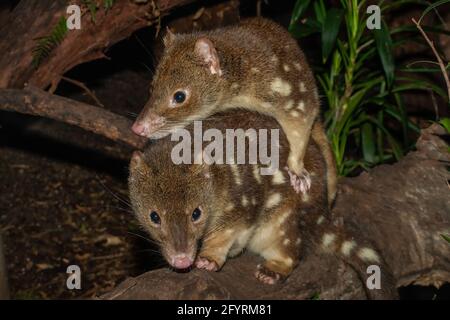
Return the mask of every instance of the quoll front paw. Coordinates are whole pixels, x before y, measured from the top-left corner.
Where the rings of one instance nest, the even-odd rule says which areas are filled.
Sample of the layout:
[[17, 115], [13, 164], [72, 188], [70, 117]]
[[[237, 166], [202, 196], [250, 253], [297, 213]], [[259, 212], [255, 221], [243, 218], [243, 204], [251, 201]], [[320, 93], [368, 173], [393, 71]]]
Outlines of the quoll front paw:
[[309, 172], [305, 169], [303, 169], [299, 175], [296, 174], [287, 167], [284, 169], [286, 169], [289, 175], [291, 184], [294, 189], [297, 193], [302, 192], [300, 193], [306, 194], [309, 190], [311, 186], [311, 180]]
[[214, 261], [210, 260], [207, 258], [202, 257], [198, 257], [195, 262], [196, 267], [200, 269], [204, 269], [208, 271], [218, 271], [219, 269], [219, 268], [218, 264]]
[[280, 274], [269, 269], [261, 265], [257, 265], [257, 270], [255, 273], [255, 277], [260, 281], [266, 284], [268, 284], [273, 285], [283, 281], [284, 277]]

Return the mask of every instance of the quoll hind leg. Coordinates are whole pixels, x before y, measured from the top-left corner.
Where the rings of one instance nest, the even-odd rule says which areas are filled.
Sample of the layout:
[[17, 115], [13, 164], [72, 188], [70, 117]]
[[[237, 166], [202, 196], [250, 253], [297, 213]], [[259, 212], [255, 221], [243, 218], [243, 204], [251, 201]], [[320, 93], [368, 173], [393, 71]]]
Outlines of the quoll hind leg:
[[[301, 250], [301, 237], [300, 239], [298, 228], [296, 223], [292, 223], [292, 217], [287, 217], [286, 222], [277, 226], [276, 230], [272, 230], [277, 235], [274, 237], [268, 237], [265, 243], [259, 243], [259, 253], [265, 260], [262, 265], [258, 265], [255, 275], [258, 280], [267, 284], [274, 284], [286, 280], [298, 264]], [[276, 224], [278, 221], [272, 221], [268, 223]], [[257, 239], [257, 241], [261, 241], [261, 239]]]
[[311, 179], [308, 171], [304, 167], [304, 159], [306, 150], [310, 137], [314, 118], [304, 117], [298, 117], [297, 118], [291, 117], [283, 117], [279, 122], [286, 135], [290, 147], [290, 151], [288, 159], [288, 167], [286, 169], [290, 177], [290, 181], [292, 186], [297, 193], [300, 192], [306, 194], [309, 190], [311, 186]]

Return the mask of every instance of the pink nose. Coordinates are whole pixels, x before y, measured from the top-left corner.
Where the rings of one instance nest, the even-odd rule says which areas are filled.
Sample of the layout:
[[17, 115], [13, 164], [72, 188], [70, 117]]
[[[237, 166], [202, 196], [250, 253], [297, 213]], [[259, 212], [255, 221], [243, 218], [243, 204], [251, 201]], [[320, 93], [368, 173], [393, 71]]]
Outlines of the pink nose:
[[136, 134], [140, 136], [145, 136], [146, 126], [142, 123], [138, 121], [135, 121], [132, 126], [132, 131]]
[[185, 254], [179, 254], [171, 258], [171, 265], [176, 268], [179, 269], [185, 269], [190, 267], [193, 263], [193, 259], [192, 259]]

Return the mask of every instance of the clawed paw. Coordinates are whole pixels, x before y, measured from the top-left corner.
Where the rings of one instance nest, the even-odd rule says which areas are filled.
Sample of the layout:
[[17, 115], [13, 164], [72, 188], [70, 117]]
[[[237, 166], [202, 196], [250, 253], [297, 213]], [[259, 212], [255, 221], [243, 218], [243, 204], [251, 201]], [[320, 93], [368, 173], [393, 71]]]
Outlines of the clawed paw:
[[219, 269], [219, 267], [217, 263], [206, 258], [202, 257], [197, 257], [195, 264], [197, 268], [202, 269], [209, 271], [218, 271]]
[[300, 193], [306, 194], [309, 190], [311, 186], [311, 180], [309, 172], [305, 169], [303, 169], [299, 175], [296, 174], [287, 167], [284, 169], [286, 169], [289, 175], [291, 184], [294, 189], [297, 193], [302, 192]]
[[283, 279], [282, 275], [276, 272], [272, 271], [261, 265], [257, 265], [257, 270], [255, 273], [255, 277], [260, 281], [266, 284], [274, 285], [274, 284], [278, 283], [283, 280]]

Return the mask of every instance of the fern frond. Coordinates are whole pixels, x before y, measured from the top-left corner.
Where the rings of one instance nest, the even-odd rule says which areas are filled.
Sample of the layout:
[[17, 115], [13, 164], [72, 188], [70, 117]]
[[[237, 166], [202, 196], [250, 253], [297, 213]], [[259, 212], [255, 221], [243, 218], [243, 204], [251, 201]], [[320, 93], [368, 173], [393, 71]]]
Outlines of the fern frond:
[[104, 8], [106, 11], [110, 9], [114, 4], [115, 0], [104, 0]]
[[92, 21], [95, 23], [96, 20], [97, 6], [96, 2], [93, 0], [83, 0], [83, 4], [87, 7], [90, 12]]
[[50, 35], [42, 37], [37, 39], [37, 44], [32, 51], [33, 55], [33, 59], [32, 64], [35, 68], [41, 64], [44, 59], [48, 57], [53, 49], [61, 43], [66, 35], [68, 30], [66, 21], [66, 17], [61, 17], [55, 27], [50, 34]]

